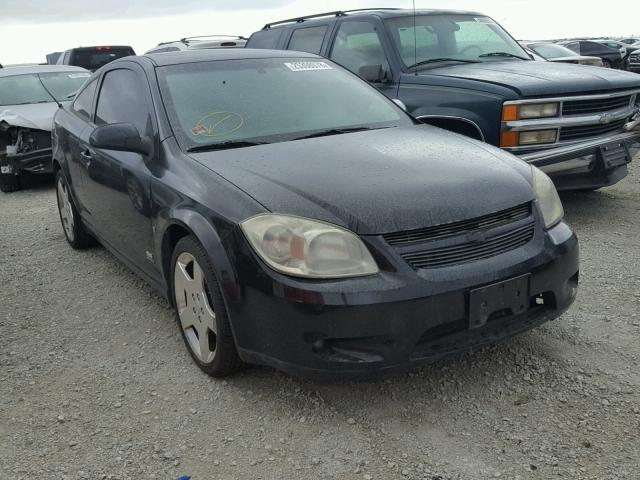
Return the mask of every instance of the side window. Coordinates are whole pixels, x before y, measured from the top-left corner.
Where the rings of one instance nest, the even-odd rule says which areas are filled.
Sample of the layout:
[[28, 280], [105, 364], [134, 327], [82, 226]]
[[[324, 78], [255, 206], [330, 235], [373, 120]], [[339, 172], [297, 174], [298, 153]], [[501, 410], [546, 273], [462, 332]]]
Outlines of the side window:
[[312, 27], [296, 29], [293, 33], [287, 50], [292, 50], [306, 52], [315, 54], [319, 54], [323, 43], [324, 37], [327, 31], [327, 26], [320, 26], [316, 27]]
[[580, 44], [576, 42], [571, 42], [573, 43], [566, 44], [566, 47], [578, 54], [580, 54], [581, 50], [580, 48]]
[[604, 49], [600, 48], [596, 45], [590, 42], [581, 42], [580, 45], [580, 53], [583, 54], [592, 54]]
[[270, 29], [264, 30], [257, 32], [252, 35], [247, 43], [246, 48], [267, 49], [276, 49], [284, 29], [280, 28], [278, 29]]
[[93, 101], [97, 86], [98, 83], [96, 79], [94, 79], [78, 94], [72, 106], [72, 110], [82, 117], [89, 121], [91, 117]]
[[131, 123], [136, 126], [141, 135], [145, 135], [148, 131], [150, 124], [150, 114], [148, 105], [146, 101], [148, 97], [147, 88], [138, 75], [134, 71], [126, 69], [118, 69], [106, 72], [100, 91], [96, 111], [96, 117], [95, 124], [100, 125], [118, 123]]
[[381, 41], [375, 27], [372, 23], [360, 21], [345, 21], [340, 26], [333, 45], [330, 55], [330, 59], [355, 73], [359, 73], [360, 69], [365, 66], [382, 65], [384, 70], [388, 70], [388, 65]]

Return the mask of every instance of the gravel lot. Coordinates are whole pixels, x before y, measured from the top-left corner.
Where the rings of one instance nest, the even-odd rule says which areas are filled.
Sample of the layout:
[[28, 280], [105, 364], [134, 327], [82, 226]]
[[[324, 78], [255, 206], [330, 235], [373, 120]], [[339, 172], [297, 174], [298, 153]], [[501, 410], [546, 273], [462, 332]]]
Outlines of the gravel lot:
[[58, 220], [52, 183], [38, 181], [28, 190], [0, 197], [0, 479], [176, 479], [184, 474], [196, 479], [297, 479], [301, 478], [471, 480], [572, 478], [602, 480], [640, 479], [640, 159], [637, 155], [630, 177], [617, 186], [596, 193], [563, 195], [568, 218], [582, 239], [581, 293], [572, 310], [562, 318], [524, 336], [480, 352], [440, 362], [409, 374], [355, 383], [319, 384], [295, 380], [266, 368], [253, 368], [232, 379], [217, 382], [201, 373], [190, 360], [168, 305], [101, 247], [79, 254], [66, 246]]

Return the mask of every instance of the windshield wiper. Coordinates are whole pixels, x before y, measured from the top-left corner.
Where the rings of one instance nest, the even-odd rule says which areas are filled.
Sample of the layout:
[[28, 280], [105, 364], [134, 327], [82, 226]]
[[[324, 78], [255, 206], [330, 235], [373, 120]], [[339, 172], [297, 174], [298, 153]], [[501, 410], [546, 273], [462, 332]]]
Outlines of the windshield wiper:
[[186, 151], [190, 153], [232, 149], [249, 147], [268, 144], [268, 142], [235, 141], [227, 141], [223, 142], [210, 144], [200, 145], [192, 147]]
[[414, 69], [414, 68], [425, 65], [434, 63], [451, 61], [455, 62], [466, 63], [479, 63], [475, 60], [462, 59], [456, 58], [443, 57], [441, 58], [435, 58], [422, 61], [416, 63], [408, 67], [407, 66], [408, 70]]
[[528, 58], [523, 57], [507, 52], [489, 52], [491, 53], [487, 53], [479, 55], [479, 58], [488, 57], [508, 57], [515, 58], [523, 60], [531, 60]]
[[294, 139], [297, 140], [308, 139], [343, 134], [355, 132], [364, 131], [374, 130], [376, 128], [362, 127], [352, 127], [354, 128], [333, 129], [329, 129], [303, 136]]

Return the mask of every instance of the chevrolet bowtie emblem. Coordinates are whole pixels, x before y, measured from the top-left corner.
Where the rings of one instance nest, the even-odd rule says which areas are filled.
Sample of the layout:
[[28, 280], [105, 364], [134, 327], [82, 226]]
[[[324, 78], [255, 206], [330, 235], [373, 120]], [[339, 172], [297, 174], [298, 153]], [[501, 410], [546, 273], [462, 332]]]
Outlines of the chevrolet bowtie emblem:
[[611, 122], [613, 118], [612, 114], [606, 113], [602, 115], [601, 115], [599, 119], [599, 123], [605, 125], [611, 123]]

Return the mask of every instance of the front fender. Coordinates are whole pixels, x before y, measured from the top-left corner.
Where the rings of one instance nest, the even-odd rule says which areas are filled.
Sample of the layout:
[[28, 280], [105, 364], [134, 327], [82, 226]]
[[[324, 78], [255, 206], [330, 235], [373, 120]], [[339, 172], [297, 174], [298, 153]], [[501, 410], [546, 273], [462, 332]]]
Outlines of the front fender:
[[461, 88], [460, 85], [454, 88], [442, 85], [429, 85], [413, 83], [406, 83], [401, 86], [398, 97], [405, 103], [410, 114], [416, 118], [427, 117], [440, 117], [450, 119], [457, 119], [471, 124], [482, 132], [482, 136], [486, 142], [495, 145], [499, 145], [499, 139], [501, 123], [502, 106], [505, 97], [494, 92], [484, 92], [476, 90]]
[[167, 288], [167, 297], [171, 300], [171, 259], [173, 247], [171, 243], [172, 230], [179, 229], [195, 236], [208, 253], [214, 267], [216, 277], [222, 290], [225, 302], [236, 303], [240, 301], [240, 290], [236, 271], [231, 261], [227, 250], [224, 245], [223, 238], [227, 237], [227, 232], [221, 235], [207, 216], [200, 212], [189, 208], [177, 208], [169, 211], [166, 216], [158, 218], [155, 228], [157, 232], [156, 239], [156, 250], [158, 257], [162, 259], [161, 269]]

